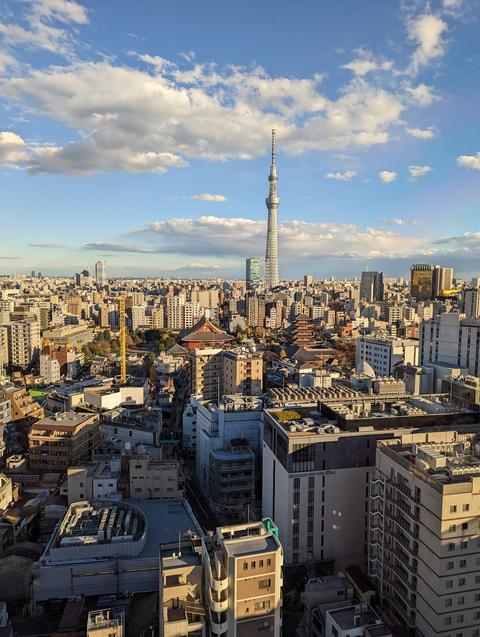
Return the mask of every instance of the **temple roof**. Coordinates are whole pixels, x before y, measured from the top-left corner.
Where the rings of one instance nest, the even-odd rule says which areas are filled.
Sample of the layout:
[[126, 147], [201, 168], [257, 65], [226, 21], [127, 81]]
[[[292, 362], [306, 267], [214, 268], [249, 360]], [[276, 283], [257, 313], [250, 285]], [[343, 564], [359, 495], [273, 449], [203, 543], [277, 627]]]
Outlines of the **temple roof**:
[[204, 317], [192, 327], [182, 332], [180, 336], [183, 342], [207, 342], [230, 341], [234, 339], [234, 337], [221, 330], [221, 328]]

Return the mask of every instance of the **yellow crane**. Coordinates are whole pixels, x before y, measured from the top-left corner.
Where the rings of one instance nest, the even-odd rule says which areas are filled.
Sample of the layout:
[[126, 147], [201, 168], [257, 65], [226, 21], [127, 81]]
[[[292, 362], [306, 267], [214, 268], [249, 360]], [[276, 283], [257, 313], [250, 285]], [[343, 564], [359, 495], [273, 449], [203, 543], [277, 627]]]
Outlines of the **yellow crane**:
[[119, 320], [120, 336], [120, 373], [121, 381], [122, 385], [126, 383], [127, 377], [126, 352], [126, 323], [125, 300], [125, 296], [120, 296], [118, 303]]

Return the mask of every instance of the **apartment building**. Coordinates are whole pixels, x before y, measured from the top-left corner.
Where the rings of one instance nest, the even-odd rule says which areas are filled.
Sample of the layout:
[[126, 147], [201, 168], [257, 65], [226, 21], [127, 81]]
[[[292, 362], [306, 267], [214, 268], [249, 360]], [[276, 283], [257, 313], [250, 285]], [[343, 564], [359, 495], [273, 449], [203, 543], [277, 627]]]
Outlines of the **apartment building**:
[[207, 628], [205, 602], [203, 595], [203, 588], [204, 574], [202, 560], [202, 539], [195, 534], [191, 539], [160, 545], [159, 597], [160, 603], [159, 631], [160, 637], [205, 637]]
[[121, 476], [119, 459], [113, 459], [109, 462], [85, 463], [79, 466], [68, 467], [67, 476], [68, 504], [83, 500], [113, 500], [121, 498], [118, 484]]
[[263, 356], [261, 352], [241, 351], [225, 351], [223, 354], [223, 394], [261, 395], [263, 390]]
[[98, 444], [99, 432], [98, 421], [100, 417], [96, 414], [86, 414], [71, 412], [65, 412], [38, 421], [31, 426], [28, 436], [29, 467], [34, 471], [67, 473], [68, 467], [78, 465], [89, 459], [93, 448]]
[[200, 349], [191, 349], [190, 354], [189, 365], [190, 393], [196, 395], [200, 395], [207, 399], [214, 399], [222, 395], [223, 375], [223, 362], [222, 349], [205, 347]]
[[480, 547], [479, 543], [480, 477], [480, 435], [450, 431], [442, 432], [415, 434], [408, 443], [385, 441], [378, 444], [375, 471], [371, 476], [368, 574], [375, 584], [379, 597], [400, 615], [409, 627], [425, 637], [450, 636], [477, 637], [480, 633]]
[[57, 359], [51, 357], [47, 354], [40, 354], [40, 375], [45, 381], [45, 383], [49, 384], [56, 383], [60, 381], [61, 377], [60, 365]]
[[456, 368], [460, 368], [473, 375], [478, 376], [480, 371], [480, 320], [475, 318], [466, 318], [462, 315], [455, 313], [443, 313], [432, 320], [421, 324], [420, 331], [420, 365], [441, 364]]
[[89, 611], [87, 625], [87, 637], [125, 637], [125, 616], [122, 609], [112, 608], [106, 608], [108, 609], [95, 610]]
[[281, 633], [281, 604], [283, 553], [282, 547], [278, 539], [278, 530], [270, 519], [266, 518], [262, 521], [218, 528], [213, 538], [207, 539], [203, 549], [203, 562], [206, 579], [206, 604], [211, 633], [231, 637], [249, 637], [254, 634], [261, 634], [270, 637], [279, 637]]
[[13, 490], [12, 479], [8, 476], [0, 472], [0, 511], [2, 512], [6, 510], [13, 500]]
[[369, 363], [377, 376], [392, 376], [396, 364], [409, 364], [416, 365], [418, 362], [418, 341], [406, 339], [405, 340], [389, 338], [380, 338], [365, 336], [356, 340], [356, 357], [355, 361], [357, 369], [365, 362]]
[[19, 387], [8, 383], [0, 386], [0, 399], [9, 400], [11, 409], [10, 420], [14, 421], [26, 419], [38, 419], [44, 417], [44, 408], [29, 395], [24, 387]]
[[40, 331], [40, 324], [34, 320], [20, 320], [9, 323], [9, 341], [10, 363], [14, 366], [25, 369], [30, 365], [38, 360], [41, 346]]

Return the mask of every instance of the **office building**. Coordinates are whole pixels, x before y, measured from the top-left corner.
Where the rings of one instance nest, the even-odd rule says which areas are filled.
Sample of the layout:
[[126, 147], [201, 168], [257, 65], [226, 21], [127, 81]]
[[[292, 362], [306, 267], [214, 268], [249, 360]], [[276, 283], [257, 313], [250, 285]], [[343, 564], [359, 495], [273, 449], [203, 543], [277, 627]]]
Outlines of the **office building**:
[[468, 288], [463, 291], [463, 308], [464, 312], [468, 318], [480, 318], [480, 292], [478, 288], [470, 289]]
[[362, 272], [360, 287], [360, 299], [368, 302], [383, 301], [384, 295], [383, 272], [369, 271]]
[[231, 637], [246, 637], [257, 634], [264, 634], [273, 637], [279, 637], [281, 633], [281, 604], [283, 553], [282, 547], [278, 539], [278, 530], [270, 519], [265, 519], [261, 522], [217, 528], [214, 538], [206, 539], [206, 546], [203, 550], [203, 561], [206, 577], [206, 602], [211, 633]]
[[425, 431], [456, 429], [467, 432], [480, 431], [479, 416], [474, 412], [449, 404], [447, 396], [377, 398], [358, 393], [348, 399], [341, 396], [342, 389], [335, 395], [332, 389], [318, 390], [310, 389], [317, 397], [300, 408], [297, 401], [290, 403], [291, 407], [264, 409], [264, 418], [262, 510], [264, 515], [273, 516], [278, 526], [287, 564], [306, 563], [312, 560], [334, 562], [337, 569], [351, 565], [363, 566], [367, 547], [366, 542], [369, 475], [375, 465], [375, 447], [378, 440], [398, 438], [411, 442], [413, 434], [421, 428]]
[[181, 474], [179, 462], [157, 461], [153, 460], [148, 453], [139, 453], [133, 457], [129, 459], [129, 491], [130, 499], [134, 500], [179, 498], [183, 498], [183, 480]]
[[259, 287], [261, 282], [260, 275], [260, 260], [256, 257], [251, 257], [246, 259], [246, 286], [247, 290], [254, 290]]
[[417, 302], [434, 298], [435, 294], [435, 266], [428, 264], [414, 264], [411, 268], [411, 283], [410, 288], [411, 297], [415, 298]]
[[478, 539], [480, 492], [480, 437], [476, 434], [461, 434], [456, 431], [429, 433], [417, 433], [406, 443], [383, 441], [377, 446], [376, 467], [371, 477], [368, 574], [375, 584], [379, 599], [385, 602], [403, 618], [409, 628], [426, 637], [454, 635], [475, 636], [480, 628], [480, 549]]
[[368, 336], [364, 336], [356, 339], [356, 350], [355, 363], [357, 371], [363, 369], [365, 362], [369, 364], [377, 376], [391, 376], [396, 365], [403, 364], [409, 364], [416, 365], [418, 362], [418, 354], [419, 348], [418, 341], [409, 339], [379, 338]]
[[110, 462], [94, 462], [84, 463], [78, 466], [68, 467], [67, 474], [67, 495], [69, 504], [83, 500], [110, 500], [121, 499], [118, 484], [121, 476], [120, 467], [120, 463], [118, 459], [112, 458]]
[[52, 599], [67, 599], [72, 596], [131, 595], [142, 593], [159, 593], [159, 545], [170, 542], [176, 542], [190, 532], [200, 535], [201, 529], [186, 501], [181, 500], [162, 500], [138, 501], [133, 505], [125, 502], [111, 501], [86, 501], [71, 503], [63, 519], [53, 533], [40, 560], [33, 565], [33, 603], [37, 605]]
[[199, 483], [203, 485], [204, 491], [213, 509], [227, 517], [236, 516], [238, 520], [248, 516], [248, 507], [254, 505], [256, 489], [260, 474], [261, 460], [261, 436], [263, 416], [261, 399], [255, 397], [234, 395], [224, 397], [219, 401], [197, 401], [196, 418], [196, 472]]
[[9, 343], [10, 361], [11, 365], [25, 369], [37, 361], [40, 353], [41, 344], [40, 331], [40, 326], [37, 320], [21, 320], [19, 321], [14, 321], [9, 324]]
[[106, 286], [108, 282], [107, 278], [106, 269], [106, 263], [104, 260], [100, 260], [95, 263], [95, 279], [97, 286], [102, 287]]
[[279, 281], [278, 256], [278, 218], [278, 209], [280, 202], [277, 191], [276, 152], [276, 142], [275, 138], [276, 134], [275, 130], [272, 130], [272, 155], [269, 179], [269, 194], [266, 200], [266, 205], [268, 210], [267, 237], [265, 263], [265, 288], [268, 290], [277, 286]]
[[67, 473], [68, 467], [78, 465], [89, 459], [93, 449], [98, 443], [99, 436], [98, 415], [72, 412], [58, 414], [50, 418], [45, 418], [34, 423], [31, 427], [28, 435], [29, 457], [30, 470], [44, 473], [53, 472]]

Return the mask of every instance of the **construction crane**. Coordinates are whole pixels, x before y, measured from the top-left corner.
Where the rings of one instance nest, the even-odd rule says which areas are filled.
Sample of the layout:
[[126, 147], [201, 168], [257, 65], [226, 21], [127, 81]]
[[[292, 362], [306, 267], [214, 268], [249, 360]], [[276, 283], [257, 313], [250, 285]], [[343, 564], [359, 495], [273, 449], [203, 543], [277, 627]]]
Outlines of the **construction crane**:
[[120, 296], [118, 303], [119, 320], [120, 334], [120, 374], [122, 386], [126, 383], [127, 377], [126, 354], [126, 323], [125, 300], [125, 296]]

